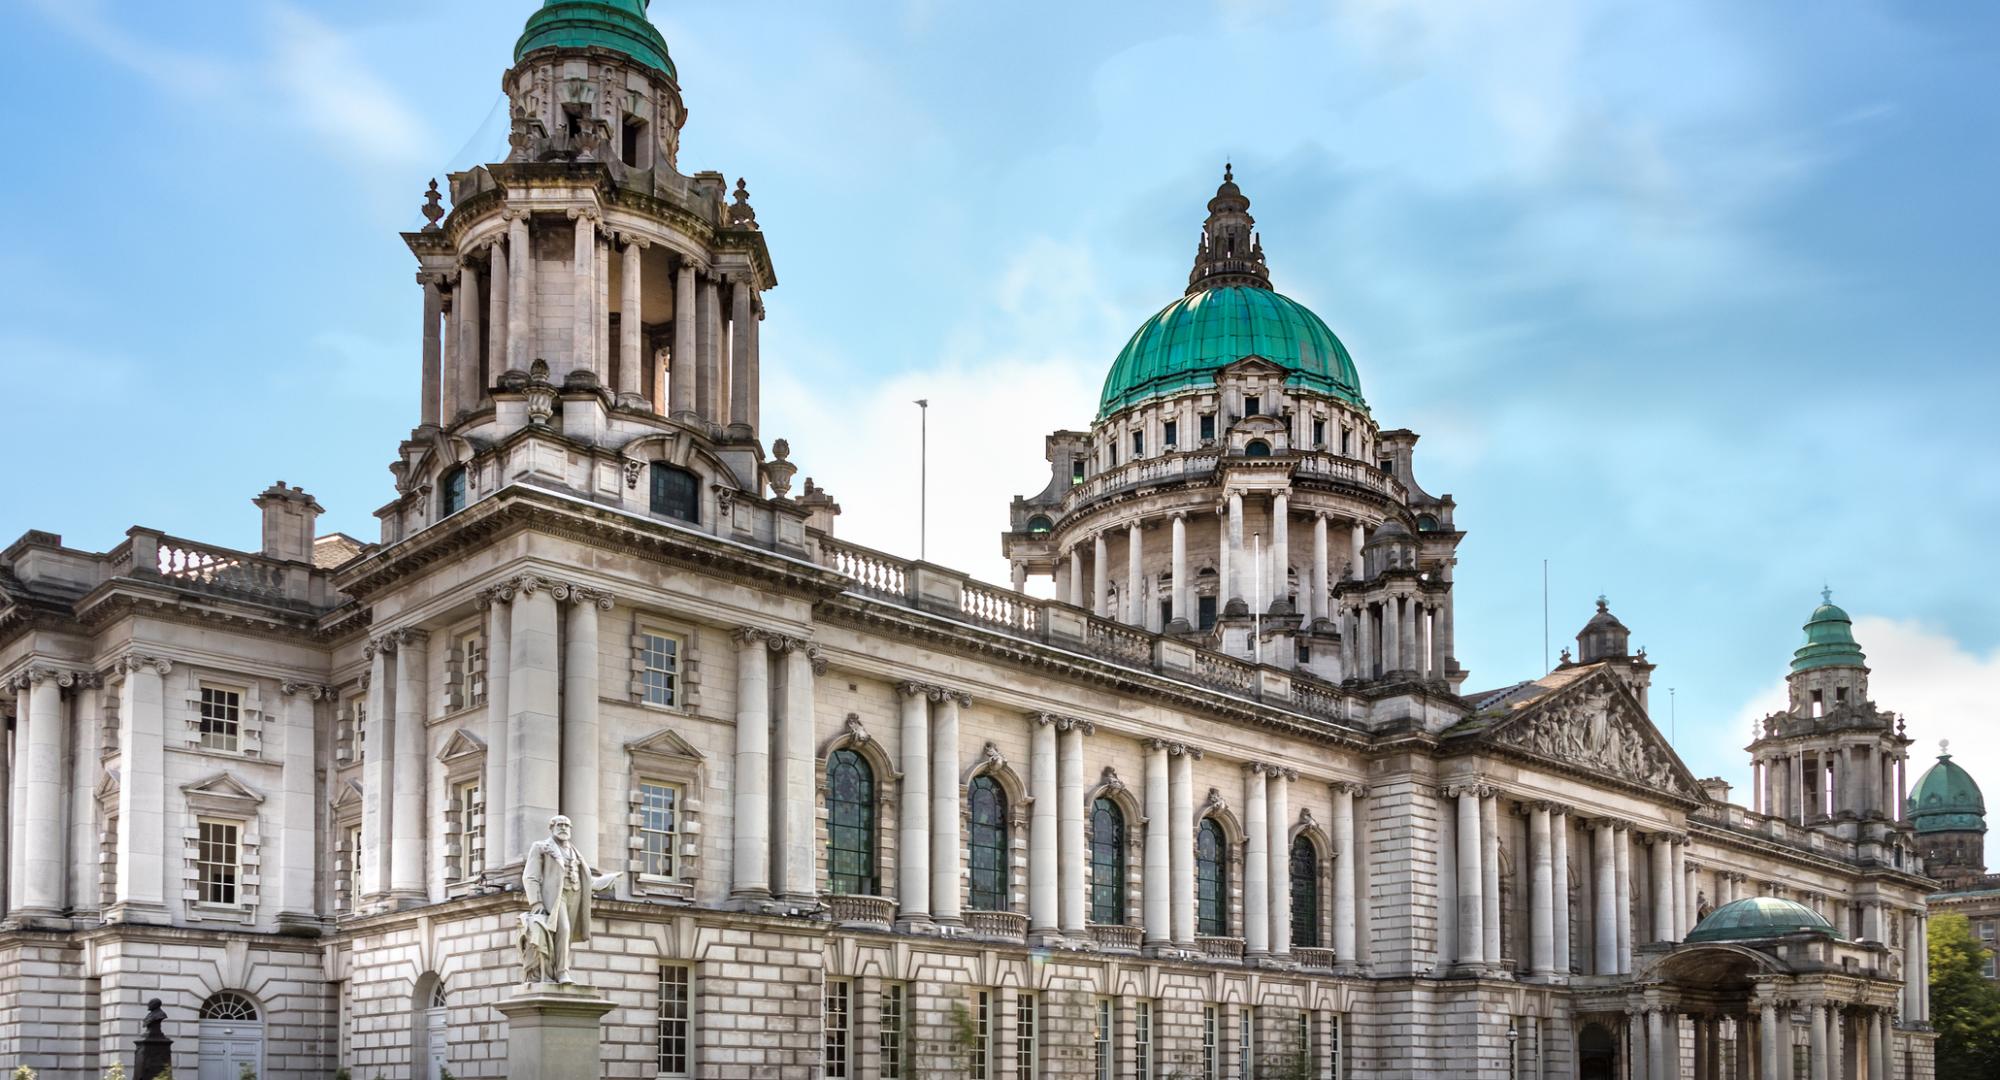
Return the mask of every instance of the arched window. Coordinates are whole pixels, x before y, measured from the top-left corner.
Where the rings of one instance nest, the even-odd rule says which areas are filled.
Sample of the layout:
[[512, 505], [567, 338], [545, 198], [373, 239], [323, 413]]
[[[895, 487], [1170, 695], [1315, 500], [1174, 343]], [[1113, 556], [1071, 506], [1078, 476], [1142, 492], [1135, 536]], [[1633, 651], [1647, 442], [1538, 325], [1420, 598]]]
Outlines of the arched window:
[[1308, 837], [1301, 835], [1293, 840], [1290, 855], [1290, 877], [1292, 924], [1291, 933], [1292, 944], [1297, 947], [1318, 948], [1320, 943], [1319, 881], [1320, 871], [1317, 850]]
[[1031, 536], [1041, 537], [1049, 535], [1052, 531], [1053, 526], [1051, 521], [1047, 516], [1037, 515], [1028, 520], [1027, 527]]
[[692, 523], [699, 523], [700, 486], [698, 477], [693, 473], [662, 461], [655, 461], [651, 469], [650, 508], [653, 513], [665, 515]]
[[1271, 456], [1271, 449], [1270, 444], [1262, 440], [1252, 440], [1246, 444], [1244, 453], [1246, 457], [1257, 458], [1267, 458]]
[[467, 495], [467, 475], [463, 465], [447, 470], [440, 479], [438, 495], [438, 516], [441, 520], [465, 508]]
[[833, 752], [828, 759], [828, 851], [829, 885], [833, 893], [847, 895], [873, 895], [877, 893], [874, 777], [868, 763], [855, 750], [843, 748]]
[[1006, 796], [997, 780], [986, 774], [973, 779], [968, 788], [970, 823], [969, 845], [970, 869], [969, 907], [973, 910], [990, 911], [1009, 911], [1008, 882], [1009, 846]]
[[235, 992], [223, 991], [208, 998], [201, 1006], [198, 1018], [202, 1020], [222, 1020], [253, 1021], [258, 1019], [257, 1009], [249, 999]]
[[1197, 933], [1204, 936], [1224, 936], [1227, 932], [1227, 858], [1228, 845], [1222, 826], [1214, 818], [1205, 818], [1200, 825], [1196, 840], [1197, 902]]
[[1091, 824], [1090, 863], [1092, 876], [1090, 922], [1122, 926], [1126, 921], [1126, 848], [1125, 819], [1117, 806], [1110, 798], [1097, 798], [1093, 804]]

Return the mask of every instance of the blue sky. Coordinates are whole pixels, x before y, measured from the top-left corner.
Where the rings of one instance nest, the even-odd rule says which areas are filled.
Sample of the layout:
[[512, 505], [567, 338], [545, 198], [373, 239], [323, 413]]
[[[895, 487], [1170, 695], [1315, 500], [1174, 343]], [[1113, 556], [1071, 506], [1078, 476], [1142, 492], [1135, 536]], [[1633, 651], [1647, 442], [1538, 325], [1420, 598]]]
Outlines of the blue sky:
[[[1222, 160], [1234, 159], [1281, 290], [1313, 306], [1349, 345], [1378, 420], [1419, 431], [1418, 478], [1460, 503], [1459, 648], [1475, 689], [1536, 675], [1542, 660], [1541, 564], [1550, 559], [1554, 648], [1574, 634], [1601, 590], [1659, 666], [1658, 716], [1697, 772], [1744, 779], [1740, 752], [1825, 581], [1860, 619], [1882, 705], [1908, 714], [1924, 762], [1941, 734], [2000, 796], [2000, 622], [1985, 539], [2000, 527], [2000, 376], [1993, 336], [1998, 15], [1989, 5], [1503, 4], [682, 4], [655, 4], [691, 106], [681, 166], [746, 176], [779, 268], [765, 329], [767, 431], [844, 504], [843, 535], [902, 553], [915, 550], [915, 396], [932, 399], [931, 556], [1003, 581], [997, 541], [1009, 496], [1041, 488], [1043, 434], [1089, 422], [1102, 374], [1132, 328], [1179, 292]], [[426, 180], [498, 152], [498, 79], [533, 0], [159, 3], [17, 0], [0, 8], [0, 38], [20, 46], [0, 85], [21, 106], [0, 198], [12, 212], [0, 254], [0, 357], [18, 387], [4, 447], [15, 459], [63, 455], [12, 493], [0, 533], [41, 527], [102, 550], [134, 523], [246, 548], [257, 541], [251, 496], [278, 476], [316, 493], [332, 527], [371, 537], [395, 446], [414, 421], [419, 296], [398, 230], [415, 227]]]

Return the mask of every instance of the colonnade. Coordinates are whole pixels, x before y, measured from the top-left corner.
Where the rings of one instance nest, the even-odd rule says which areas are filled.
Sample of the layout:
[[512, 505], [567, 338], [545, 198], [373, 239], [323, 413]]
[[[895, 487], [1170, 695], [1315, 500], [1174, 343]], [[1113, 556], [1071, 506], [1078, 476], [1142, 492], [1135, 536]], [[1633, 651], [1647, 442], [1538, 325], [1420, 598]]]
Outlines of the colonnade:
[[[1893, 1024], [1890, 1010], [1874, 1005], [1823, 1000], [1790, 1000], [1760, 993], [1742, 1015], [1683, 1010], [1672, 1004], [1651, 1002], [1635, 1007], [1626, 1017], [1626, 1058], [1630, 1080], [1859, 1080], [1893, 1077]], [[1796, 1069], [1799, 1026], [1804, 1026], [1804, 1069]], [[1804, 1025], [1795, 1022], [1803, 1014]]]
[[1365, 678], [1407, 671], [1423, 679], [1441, 678], [1445, 670], [1449, 646], [1444, 624], [1448, 609], [1441, 595], [1412, 590], [1400, 591], [1371, 600], [1348, 597], [1341, 601], [1340, 622], [1342, 634], [1343, 670]]
[[[596, 373], [624, 408], [655, 408], [678, 420], [727, 425], [732, 436], [751, 437], [760, 425], [760, 325], [764, 306], [748, 269], [722, 270], [685, 253], [672, 256], [673, 291], [671, 369], [664, 401], [652, 385], [660, 374], [643, 313], [645, 254], [658, 240], [636, 230], [608, 227], [598, 210], [579, 206], [565, 211], [573, 237], [563, 338], [551, 338], [553, 311], [539, 320], [535, 301], [562, 288], [542, 279], [533, 247], [536, 229], [555, 225], [557, 217], [503, 209], [504, 229], [480, 238], [446, 263], [430, 264], [416, 276], [424, 296], [421, 424], [436, 427], [476, 408], [502, 370], [527, 371], [535, 359], [550, 359], [552, 379], [559, 384], [573, 370]], [[611, 263], [619, 264], [619, 334], [611, 341]]]
[[[816, 794], [819, 776], [814, 745], [814, 677], [824, 666], [815, 649], [803, 640], [745, 626], [732, 634], [737, 647], [735, 750], [733, 758], [733, 796], [731, 897], [742, 903], [814, 904], [818, 896]], [[950, 736], [955, 743], [956, 718], [953, 712]], [[954, 814], [952, 844], [956, 846]]]
[[1906, 805], [1907, 755], [1883, 745], [1884, 740], [1872, 737], [1862, 742], [1850, 742], [1838, 746], [1771, 748], [1759, 752], [1752, 761], [1752, 806], [1759, 812], [1803, 824], [1846, 811], [1900, 821]]

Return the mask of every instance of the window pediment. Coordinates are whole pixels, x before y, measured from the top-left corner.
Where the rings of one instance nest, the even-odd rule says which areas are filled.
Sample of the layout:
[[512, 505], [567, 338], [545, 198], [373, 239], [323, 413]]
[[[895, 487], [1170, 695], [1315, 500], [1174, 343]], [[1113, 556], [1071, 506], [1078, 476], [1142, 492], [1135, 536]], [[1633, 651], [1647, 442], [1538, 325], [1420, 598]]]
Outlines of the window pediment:
[[466, 764], [484, 757], [487, 749], [486, 744], [474, 734], [462, 728], [453, 733], [440, 748], [436, 756], [438, 761], [448, 766]]
[[671, 729], [663, 729], [653, 734], [626, 744], [627, 753], [636, 760], [648, 758], [679, 763], [685, 767], [698, 769], [706, 764], [706, 756]]
[[187, 806], [201, 812], [209, 812], [247, 816], [254, 815], [264, 800], [264, 795], [225, 772], [181, 787]]

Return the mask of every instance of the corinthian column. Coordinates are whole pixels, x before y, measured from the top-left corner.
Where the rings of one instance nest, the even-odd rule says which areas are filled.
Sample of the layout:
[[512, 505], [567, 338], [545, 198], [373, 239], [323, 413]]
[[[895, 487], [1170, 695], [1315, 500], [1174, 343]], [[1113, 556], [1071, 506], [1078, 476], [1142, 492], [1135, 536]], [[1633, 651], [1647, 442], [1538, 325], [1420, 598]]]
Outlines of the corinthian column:
[[932, 762], [932, 912], [935, 921], [955, 926], [961, 922], [962, 900], [960, 886], [961, 834], [959, 812], [959, 723], [961, 702], [969, 699], [947, 690], [933, 693], [934, 704]]
[[1127, 623], [1142, 629], [1146, 626], [1146, 591], [1144, 587], [1142, 526], [1140, 521], [1134, 520], [1128, 530], [1127, 563]]
[[483, 386], [479, 386], [468, 407], [476, 407], [479, 397], [509, 362], [509, 336], [511, 329], [510, 298], [512, 279], [507, 240], [496, 237], [488, 246], [489, 258], [487, 337], [487, 362], [489, 370]]
[[620, 404], [630, 407], [643, 403], [643, 367], [648, 361], [643, 355], [643, 254], [648, 242], [627, 232], [620, 237], [624, 243], [621, 267], [620, 356], [618, 391]]
[[1082, 566], [1081, 544], [1073, 544], [1069, 550], [1068, 557], [1069, 561], [1068, 602], [1079, 608], [1084, 607], [1086, 603], [1084, 595], [1085, 583]]
[[423, 289], [423, 319], [420, 403], [420, 423], [427, 427], [437, 427], [440, 421], [441, 398], [443, 293], [441, 275], [426, 271], [416, 277]]
[[119, 691], [119, 744], [124, 768], [118, 793], [115, 903], [111, 916], [126, 922], [167, 922], [164, 885], [165, 834], [156, 813], [164, 804], [164, 677], [172, 668], [168, 660], [135, 655], [120, 658], [116, 668], [125, 675]]
[[1094, 729], [1085, 721], [1066, 718], [1059, 723], [1059, 776], [1060, 906], [1061, 928], [1065, 934], [1082, 935], [1087, 932], [1084, 875], [1087, 859], [1084, 841], [1084, 804], [1083, 738]]
[[562, 812], [573, 821], [573, 844], [592, 865], [598, 865], [600, 830], [600, 790], [603, 773], [599, 747], [599, 611], [609, 609], [613, 601], [607, 594], [579, 586], [556, 586], [558, 599], [567, 599], [562, 711], [563, 719], [561, 742]]
[[771, 721], [769, 655], [764, 631], [743, 627], [734, 634], [737, 645], [736, 716], [734, 768], [732, 896], [744, 901], [758, 901], [771, 896], [770, 855], [770, 731]]
[[458, 337], [453, 356], [455, 368], [450, 377], [453, 406], [448, 420], [455, 420], [458, 414], [476, 409], [480, 395], [481, 342], [484, 336], [480, 302], [480, 273], [474, 265], [467, 263], [461, 266], [454, 307]]
[[1271, 597], [1273, 605], [1289, 597], [1289, 502], [1287, 493], [1277, 492], [1272, 496], [1271, 505], [1273, 538], [1272, 545], [1273, 566]]
[[1648, 838], [1651, 850], [1653, 937], [1657, 942], [1671, 940], [1673, 936], [1672, 839], [1661, 833]]
[[1289, 957], [1291, 950], [1292, 911], [1291, 898], [1288, 784], [1297, 773], [1289, 769], [1271, 767], [1266, 792], [1270, 860], [1271, 954], [1275, 959]]
[[749, 273], [737, 273], [730, 276], [731, 296], [731, 376], [729, 380], [729, 428], [732, 436], [746, 438], [751, 435], [751, 394], [753, 382], [751, 351], [755, 333], [751, 328], [755, 321], [754, 306], [755, 295]]
[[1553, 867], [1549, 808], [1539, 803], [1531, 807], [1529, 813], [1529, 843], [1531, 859], [1530, 922], [1530, 956], [1532, 973], [1538, 977], [1547, 978], [1554, 974], [1554, 934]]
[[1030, 933], [1045, 937], [1054, 933], [1059, 926], [1059, 876], [1069, 870], [1059, 867], [1059, 755], [1057, 717], [1043, 713], [1031, 716], [1029, 877], [1028, 882]]
[[1457, 809], [1457, 873], [1458, 895], [1456, 909], [1459, 935], [1458, 960], [1464, 964], [1482, 964], [1486, 953], [1483, 935], [1484, 921], [1484, 905], [1482, 897], [1485, 876], [1482, 866], [1483, 849], [1479, 789], [1473, 786], [1464, 786], [1456, 789]]
[[819, 890], [815, 872], [818, 848], [815, 801], [816, 779], [813, 750], [814, 714], [814, 681], [817, 669], [823, 665], [814, 647], [803, 641], [789, 640], [784, 653], [783, 692], [779, 721], [775, 794], [781, 799], [777, 820], [782, 830], [777, 847], [779, 881], [775, 884], [792, 904], [810, 904]]
[[1560, 807], [1551, 807], [1552, 923], [1553, 968], [1556, 975], [1567, 977], [1572, 971], [1571, 942], [1571, 919], [1569, 895], [1570, 881], [1568, 847], [1570, 818], [1566, 810]]
[[525, 575], [502, 588], [512, 595], [508, 698], [510, 748], [508, 756], [508, 833], [524, 854], [529, 838], [544, 836], [548, 819], [558, 812], [560, 799], [560, 697], [558, 637], [559, 607], [547, 584]]
[[1613, 852], [1615, 864], [1614, 904], [1617, 933], [1617, 972], [1622, 974], [1630, 972], [1632, 941], [1632, 917], [1630, 859], [1630, 831], [1621, 823], [1615, 827]]
[[487, 808], [486, 861], [489, 867], [506, 867], [514, 861], [516, 849], [509, 833], [507, 808], [510, 804], [509, 763], [511, 751], [509, 697], [511, 609], [498, 589], [485, 589], [478, 597], [485, 614], [487, 746], [483, 796]]
[[529, 218], [525, 212], [510, 212], [508, 223], [508, 238], [510, 279], [508, 289], [506, 366], [511, 369], [526, 372], [534, 358], [531, 335], [535, 263], [532, 249]]
[[698, 326], [695, 266], [684, 257], [676, 271], [673, 315], [674, 335], [669, 371], [670, 418], [684, 422], [695, 419], [697, 407], [697, 332]]
[[1480, 835], [1483, 882], [1482, 909], [1484, 954], [1487, 964], [1497, 967], [1501, 963], [1500, 896], [1498, 837], [1498, 797], [1489, 789], [1481, 797], [1481, 831]]
[[1143, 888], [1145, 920], [1145, 945], [1154, 950], [1172, 939], [1172, 860], [1170, 850], [1170, 810], [1168, 748], [1166, 743], [1156, 739], [1146, 742], [1145, 805], [1146, 816]]
[[1101, 617], [1113, 617], [1109, 604], [1109, 564], [1106, 534], [1100, 530], [1093, 539], [1093, 594], [1091, 598], [1091, 610]]
[[1593, 916], [1593, 937], [1594, 941], [1593, 970], [1598, 975], [1618, 974], [1617, 885], [1615, 845], [1619, 837], [1611, 822], [1603, 818], [1591, 823], [1593, 844], [1592, 866], [1594, 879], [1593, 894], [1595, 909]]
[[1188, 593], [1189, 581], [1187, 563], [1185, 513], [1176, 511], [1171, 518], [1171, 544], [1170, 629], [1186, 630], [1190, 628]]
[[1222, 602], [1226, 610], [1228, 604], [1245, 596], [1243, 584], [1244, 546], [1243, 502], [1241, 492], [1231, 491], [1228, 496], [1228, 523], [1225, 595]]
[[931, 765], [928, 750], [929, 707], [924, 688], [912, 682], [899, 685], [900, 723], [901, 800], [899, 805], [898, 896], [901, 922], [907, 925], [930, 922], [929, 834]]
[[1245, 779], [1244, 826], [1246, 837], [1243, 884], [1245, 956], [1251, 958], [1265, 957], [1269, 951], [1269, 884], [1267, 803], [1267, 767], [1259, 763], [1244, 766]]
[[392, 739], [395, 758], [391, 820], [390, 894], [400, 900], [422, 900], [426, 894], [426, 768], [426, 737], [428, 670], [428, 632], [415, 629], [399, 630], [396, 654], [395, 728]]
[[1350, 580], [1358, 581], [1362, 579], [1363, 565], [1363, 550], [1365, 539], [1364, 525], [1358, 520], [1352, 524], [1350, 532], [1350, 559], [1348, 576]]
[[719, 423], [723, 418], [723, 386], [726, 374], [721, 362], [722, 336], [720, 309], [719, 283], [714, 277], [704, 276], [698, 285], [698, 345], [697, 408], [702, 419], [711, 423]]
[[1170, 839], [1171, 843], [1172, 909], [1172, 934], [1175, 945], [1193, 947], [1195, 940], [1194, 869], [1193, 835], [1195, 814], [1191, 762], [1201, 752], [1193, 747], [1175, 746], [1172, 751]]
[[362, 725], [361, 841], [360, 846], [362, 895], [372, 902], [382, 899], [389, 889], [388, 856], [391, 838], [392, 794], [396, 756], [392, 748], [393, 714], [396, 691], [393, 651], [397, 642], [394, 634], [385, 634], [370, 641], [363, 649], [370, 663], [366, 715]]
[[1359, 854], [1355, 848], [1354, 803], [1356, 785], [1346, 782], [1338, 782], [1331, 785], [1332, 808], [1330, 837], [1334, 851], [1333, 896], [1333, 946], [1337, 963], [1345, 970], [1354, 969], [1357, 947], [1355, 898], [1356, 868]]
[[25, 780], [25, 802], [22, 808], [24, 854], [21, 863], [22, 877], [15, 881], [17, 901], [13, 914], [53, 916], [63, 910], [64, 848], [62, 839], [63, 753], [69, 741], [69, 720], [63, 705], [61, 687], [75, 683], [77, 673], [36, 666], [16, 678], [16, 684], [25, 699], [25, 745], [17, 740], [16, 768]]
[[571, 369], [599, 372], [599, 361], [595, 353], [597, 329], [595, 257], [597, 246], [597, 232], [593, 213], [587, 210], [573, 209], [568, 212], [575, 226], [573, 262]]
[[1306, 613], [1308, 619], [1315, 622], [1326, 619], [1328, 615], [1329, 582], [1328, 519], [1326, 513], [1315, 513], [1313, 533], [1313, 563], [1311, 587], [1312, 591]]

